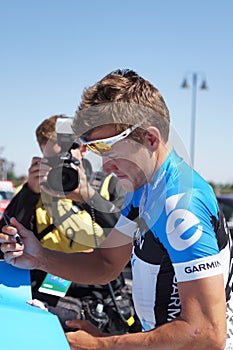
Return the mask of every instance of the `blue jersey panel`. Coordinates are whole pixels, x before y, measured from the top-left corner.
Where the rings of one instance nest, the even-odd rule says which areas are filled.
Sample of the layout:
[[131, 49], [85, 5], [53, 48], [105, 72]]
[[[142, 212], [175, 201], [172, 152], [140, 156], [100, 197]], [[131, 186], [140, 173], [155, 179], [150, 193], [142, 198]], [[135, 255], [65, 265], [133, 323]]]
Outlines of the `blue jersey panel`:
[[[127, 205], [121, 213], [132, 220], [139, 215], [144, 220], [145, 224], [141, 232], [142, 238], [145, 234], [149, 229], [153, 234], [162, 244], [167, 251], [171, 260], [173, 263], [189, 261], [216, 254], [219, 252], [217, 241], [213, 227], [212, 221], [218, 219], [218, 207], [216, 199], [211, 186], [179, 157], [172, 151], [165, 161], [163, 165], [156, 174], [154, 180], [136, 191], [133, 195], [131, 193], [126, 196], [126, 201]], [[134, 215], [132, 215], [132, 209], [133, 207]]]

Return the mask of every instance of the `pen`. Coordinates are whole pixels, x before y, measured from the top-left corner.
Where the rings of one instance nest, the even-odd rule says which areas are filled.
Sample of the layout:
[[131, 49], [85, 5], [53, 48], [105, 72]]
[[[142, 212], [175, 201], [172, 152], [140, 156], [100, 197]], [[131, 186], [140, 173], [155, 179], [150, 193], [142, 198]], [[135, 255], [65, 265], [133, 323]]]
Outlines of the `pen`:
[[[11, 225], [10, 221], [10, 217], [6, 214], [4, 212], [3, 217], [6, 224], [7, 225]], [[16, 240], [16, 242], [22, 246], [23, 244], [23, 242], [22, 242], [20, 237], [18, 233], [17, 232], [14, 236]]]

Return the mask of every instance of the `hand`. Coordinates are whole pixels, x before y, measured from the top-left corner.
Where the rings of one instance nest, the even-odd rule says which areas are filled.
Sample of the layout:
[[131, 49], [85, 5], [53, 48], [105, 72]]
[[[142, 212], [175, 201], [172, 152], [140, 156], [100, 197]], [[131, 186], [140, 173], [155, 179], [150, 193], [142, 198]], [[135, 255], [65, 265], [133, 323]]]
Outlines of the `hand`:
[[71, 199], [71, 200], [79, 202], [84, 203], [88, 202], [94, 195], [95, 191], [88, 182], [84, 167], [83, 167], [81, 158], [80, 161], [80, 166], [76, 166], [72, 163], [69, 165], [76, 170], [79, 176], [79, 183], [77, 188], [73, 191], [67, 194], [60, 192], [59, 193], [46, 186], [41, 185], [40, 187], [42, 191], [51, 196], [51, 197], [64, 198]]
[[103, 347], [103, 342], [101, 338], [108, 336], [107, 334], [103, 333], [96, 327], [88, 321], [84, 320], [74, 320], [70, 321], [66, 321], [66, 325], [67, 325], [74, 328], [79, 328], [79, 330], [75, 332], [70, 332], [66, 333], [67, 340], [68, 340], [71, 350], [101, 350], [105, 347]]
[[[4, 258], [6, 262], [19, 268], [30, 269], [36, 269], [38, 265], [39, 259], [43, 259], [43, 249], [40, 243], [31, 231], [28, 230], [22, 225], [14, 218], [11, 218], [10, 223], [12, 224], [3, 227], [0, 236], [1, 249], [4, 254]], [[18, 233], [23, 243], [22, 246], [17, 243], [15, 237], [14, 237], [16, 233]]]
[[91, 186], [87, 180], [87, 178], [85, 172], [81, 169], [79, 169], [79, 186], [72, 192], [66, 195], [66, 198], [71, 199], [71, 200], [83, 203], [89, 203], [90, 199], [94, 196], [95, 192], [95, 191]]
[[91, 335], [96, 337], [100, 337], [107, 336], [107, 334], [102, 332], [102, 331], [95, 326], [88, 320], [83, 320], [75, 319], [73, 320], [67, 320], [66, 323], [67, 326], [72, 328], [76, 328], [80, 330], [84, 330], [85, 331]]
[[94, 195], [96, 191], [92, 188], [87, 179], [87, 177], [83, 163], [82, 157], [80, 151], [80, 149], [74, 149], [76, 150], [71, 150], [72, 156], [76, 158], [80, 161], [80, 166], [72, 166], [78, 171], [79, 175], [79, 186], [72, 192], [67, 195], [66, 198], [76, 201], [81, 202], [87, 203]]
[[46, 163], [47, 160], [45, 158], [37, 157], [33, 157], [31, 165], [28, 171], [28, 186], [32, 191], [36, 193], [40, 193], [40, 183], [42, 182], [46, 182], [47, 180], [47, 175], [51, 167], [49, 167]]
[[99, 344], [98, 339], [89, 334], [84, 331], [80, 330], [81, 331], [66, 333], [67, 340], [69, 344], [71, 350], [91, 350], [89, 349], [96, 350], [101, 350], [103, 349], [102, 345]]
[[32, 306], [37, 307], [43, 310], [48, 311], [48, 309], [43, 302], [37, 299], [31, 299], [33, 300], [28, 300], [27, 303], [28, 304]]
[[66, 325], [72, 328], [76, 328], [80, 330], [74, 332], [70, 332], [66, 333], [66, 336], [70, 346], [71, 350], [81, 350], [96, 349], [94, 350], [100, 349], [98, 350], [103, 349], [102, 342], [99, 338], [109, 336], [108, 334], [104, 333], [101, 331], [89, 321], [87, 320], [82, 320], [74, 319], [76, 320], [72, 320], [66, 321]]

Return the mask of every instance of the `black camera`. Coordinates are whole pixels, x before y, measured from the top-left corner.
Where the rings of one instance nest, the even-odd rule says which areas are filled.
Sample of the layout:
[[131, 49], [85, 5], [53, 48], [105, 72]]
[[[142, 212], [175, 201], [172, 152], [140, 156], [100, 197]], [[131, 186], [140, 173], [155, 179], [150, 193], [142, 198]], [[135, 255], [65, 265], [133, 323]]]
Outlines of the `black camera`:
[[73, 168], [71, 164], [78, 166], [80, 166], [80, 161], [72, 156], [71, 151], [72, 150], [80, 147], [79, 143], [74, 141], [74, 134], [72, 128], [73, 118], [58, 118], [56, 122], [57, 143], [61, 148], [60, 153], [53, 157], [47, 158], [48, 162], [47, 164], [51, 166], [52, 168], [48, 174], [46, 186], [58, 193], [66, 194], [73, 191], [78, 187], [79, 183], [79, 175], [78, 171]]

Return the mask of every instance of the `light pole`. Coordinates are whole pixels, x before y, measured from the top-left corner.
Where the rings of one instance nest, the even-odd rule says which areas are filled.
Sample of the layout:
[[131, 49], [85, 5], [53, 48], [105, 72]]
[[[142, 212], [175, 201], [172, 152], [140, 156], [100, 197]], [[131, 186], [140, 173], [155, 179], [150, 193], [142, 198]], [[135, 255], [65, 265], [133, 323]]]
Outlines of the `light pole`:
[[[192, 166], [194, 166], [195, 145], [195, 139], [196, 119], [196, 105], [197, 87], [198, 77], [200, 77], [201, 81], [200, 89], [202, 90], [206, 90], [208, 89], [205, 77], [204, 77], [203, 73], [197, 72], [191, 72], [192, 84], [192, 94], [191, 115], [191, 127], [190, 148], [190, 157]], [[189, 88], [188, 79], [188, 74], [186, 74], [186, 76], [183, 81], [181, 87], [182, 88]]]

